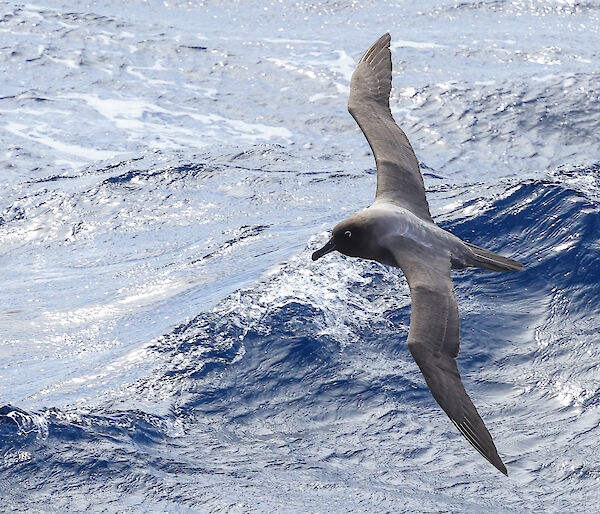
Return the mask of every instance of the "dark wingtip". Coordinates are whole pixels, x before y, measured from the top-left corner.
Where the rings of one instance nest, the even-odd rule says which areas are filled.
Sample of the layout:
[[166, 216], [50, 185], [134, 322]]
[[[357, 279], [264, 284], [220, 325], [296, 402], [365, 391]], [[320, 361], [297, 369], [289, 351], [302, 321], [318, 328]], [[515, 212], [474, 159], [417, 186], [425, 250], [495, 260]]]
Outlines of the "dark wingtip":
[[506, 476], [508, 476], [508, 472], [506, 467], [497, 453], [490, 455], [485, 454], [477, 448], [476, 448], [493, 466]]
[[494, 446], [494, 452], [487, 455], [482, 452], [480, 452], [493, 466], [506, 476], [508, 476], [507, 468], [502, 461]]
[[452, 422], [469, 443], [492, 465], [506, 476], [509, 476], [506, 467], [498, 454], [490, 434], [489, 433], [482, 420], [481, 421], [483, 429], [487, 435], [490, 444], [487, 448], [469, 427], [470, 427], [468, 420], [458, 423], [454, 419], [450, 418]]
[[506, 271], [521, 271], [525, 270], [525, 266], [519, 262], [513, 259], [510, 259], [511, 263], [510, 262], [511, 266], [510, 269], [506, 269]]
[[508, 474], [507, 469], [503, 462], [499, 459], [498, 462], [492, 462], [493, 465], [501, 472], [506, 476], [508, 476]]
[[491, 454], [487, 454], [487, 455], [477, 448], [476, 448], [493, 466], [506, 476], [508, 476], [507, 469], [496, 450]]
[[386, 32], [372, 44], [362, 57], [360, 61], [361, 62], [369, 60], [375, 55], [376, 55], [384, 48], [388, 48], [389, 50], [391, 38], [389, 32]]

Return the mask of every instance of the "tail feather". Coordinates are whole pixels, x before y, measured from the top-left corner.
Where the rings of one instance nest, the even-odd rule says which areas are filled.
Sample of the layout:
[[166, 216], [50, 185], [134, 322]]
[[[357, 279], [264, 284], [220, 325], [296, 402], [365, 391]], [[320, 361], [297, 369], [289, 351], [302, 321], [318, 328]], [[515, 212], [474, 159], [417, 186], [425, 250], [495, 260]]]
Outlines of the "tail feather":
[[501, 272], [508, 271], [523, 270], [524, 266], [517, 261], [500, 255], [491, 251], [484, 249], [472, 244], [464, 242], [473, 254], [473, 258], [469, 265], [471, 266], [481, 268], [493, 271], [497, 271]]

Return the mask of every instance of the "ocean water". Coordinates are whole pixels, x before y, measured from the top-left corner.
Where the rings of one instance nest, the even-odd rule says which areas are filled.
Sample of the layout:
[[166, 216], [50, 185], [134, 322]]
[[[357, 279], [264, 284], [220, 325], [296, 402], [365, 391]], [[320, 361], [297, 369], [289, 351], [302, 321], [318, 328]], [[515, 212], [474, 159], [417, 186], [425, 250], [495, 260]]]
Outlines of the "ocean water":
[[[600, 501], [600, 322], [598, 304], [600, 293], [600, 3], [562, 0], [430, 1], [114, 1], [68, 2], [40, 0], [35, 3], [0, 2], [0, 310], [0, 510], [36, 512], [452, 512], [591, 512]], [[385, 31], [391, 32], [394, 70], [391, 109], [420, 158], [432, 212], [438, 224], [467, 240], [517, 259], [527, 266], [522, 273], [457, 272], [454, 276], [462, 323], [459, 363], [465, 385], [493, 436], [510, 476], [502, 476], [463, 439], [434, 401], [406, 347], [411, 300], [401, 271], [333, 254], [314, 263], [309, 258], [335, 223], [373, 201], [376, 176], [368, 145], [346, 109], [350, 75], [361, 54]]]

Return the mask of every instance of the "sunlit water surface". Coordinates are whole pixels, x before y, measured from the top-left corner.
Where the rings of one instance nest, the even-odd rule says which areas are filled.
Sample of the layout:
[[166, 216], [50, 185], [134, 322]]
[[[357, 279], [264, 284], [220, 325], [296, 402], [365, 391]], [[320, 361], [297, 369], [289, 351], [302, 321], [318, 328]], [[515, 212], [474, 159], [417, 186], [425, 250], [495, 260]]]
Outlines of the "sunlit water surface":
[[[31, 4], [0, 2], [0, 267], [0, 509], [30, 511], [322, 512], [531, 511], [591, 512], [600, 501], [600, 360], [598, 302], [600, 295], [600, 36], [600, 2], [553, 1], [295, 2], [105, 2], [42, 1]], [[430, 205], [438, 223], [467, 240], [521, 260], [527, 271], [505, 275], [470, 270], [454, 275], [462, 322], [462, 376], [508, 467], [509, 479], [499, 474], [464, 441], [432, 399], [406, 347], [411, 301], [401, 272], [378, 264], [331, 255], [313, 264], [309, 257], [335, 223], [373, 200], [376, 170], [367, 144], [345, 107], [353, 65], [372, 41], [390, 30], [394, 65], [391, 110], [408, 135], [422, 164]]]

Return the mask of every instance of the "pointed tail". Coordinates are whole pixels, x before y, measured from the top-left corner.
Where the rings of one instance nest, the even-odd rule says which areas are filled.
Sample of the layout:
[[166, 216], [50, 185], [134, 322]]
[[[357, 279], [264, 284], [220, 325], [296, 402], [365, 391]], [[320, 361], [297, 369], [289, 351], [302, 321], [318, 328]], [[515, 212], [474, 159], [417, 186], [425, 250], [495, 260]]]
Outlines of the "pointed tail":
[[500, 255], [491, 251], [484, 249], [472, 244], [464, 242], [474, 255], [469, 265], [471, 266], [493, 271], [503, 272], [508, 271], [523, 270], [524, 266], [517, 261]]

